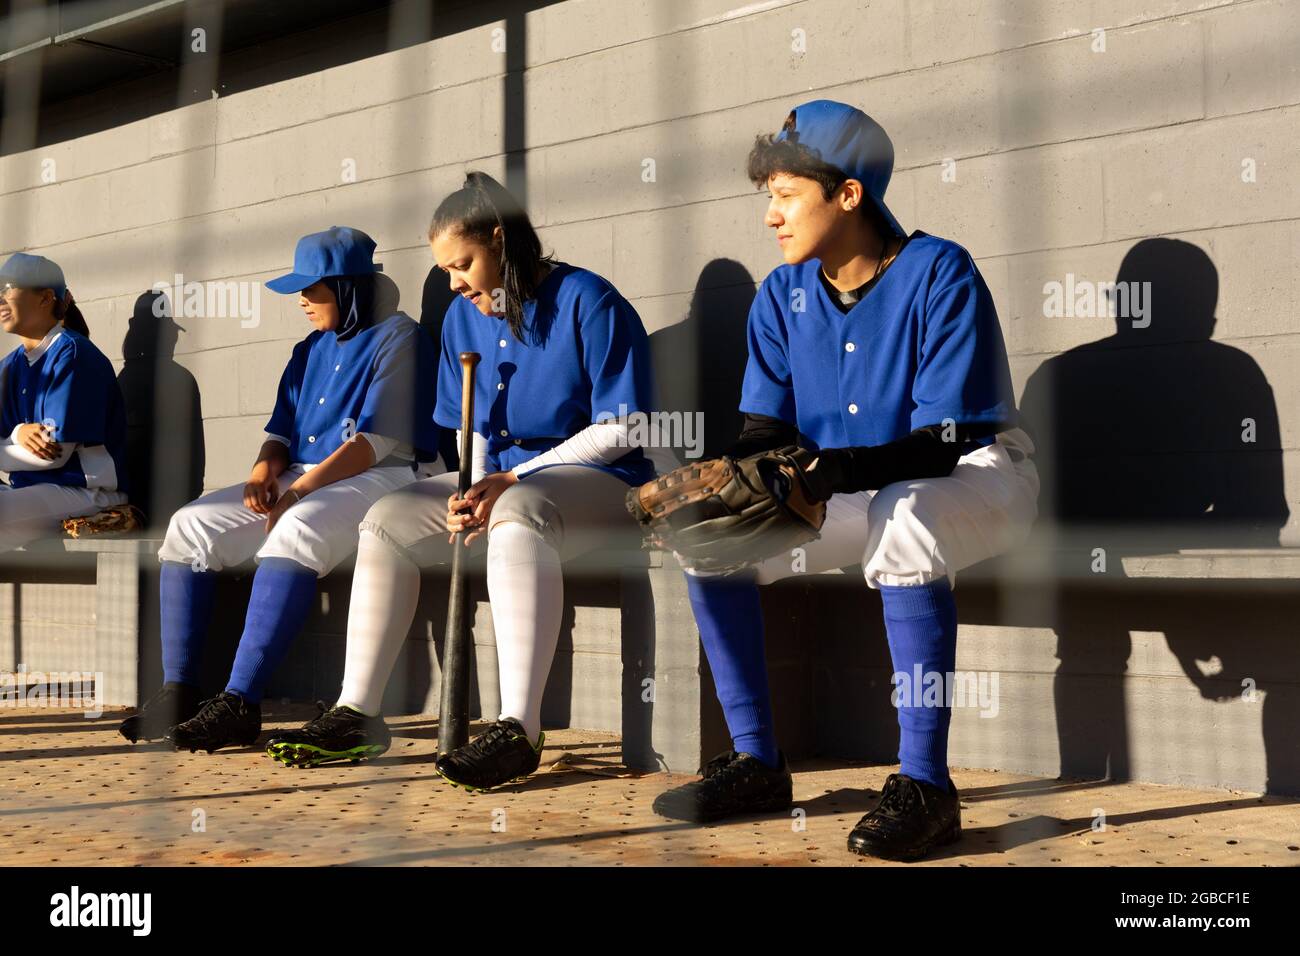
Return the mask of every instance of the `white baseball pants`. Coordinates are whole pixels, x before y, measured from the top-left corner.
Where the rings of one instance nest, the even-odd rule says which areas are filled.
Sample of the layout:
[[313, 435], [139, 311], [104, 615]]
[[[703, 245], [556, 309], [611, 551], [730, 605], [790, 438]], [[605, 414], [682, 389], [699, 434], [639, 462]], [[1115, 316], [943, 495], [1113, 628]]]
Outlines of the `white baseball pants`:
[[[301, 499], [282, 516], [268, 536], [265, 530], [266, 516], [248, 509], [243, 502], [243, 483], [220, 489], [193, 501], [173, 514], [158, 560], [183, 562], [201, 570], [218, 571], [244, 562], [255, 556], [259, 561], [268, 557], [287, 558], [313, 570], [322, 578], [358, 547], [358, 524], [376, 501], [422, 476], [407, 465], [374, 467], [356, 476], [333, 483]], [[301, 464], [293, 464], [279, 477], [278, 486], [283, 492], [306, 471]]]

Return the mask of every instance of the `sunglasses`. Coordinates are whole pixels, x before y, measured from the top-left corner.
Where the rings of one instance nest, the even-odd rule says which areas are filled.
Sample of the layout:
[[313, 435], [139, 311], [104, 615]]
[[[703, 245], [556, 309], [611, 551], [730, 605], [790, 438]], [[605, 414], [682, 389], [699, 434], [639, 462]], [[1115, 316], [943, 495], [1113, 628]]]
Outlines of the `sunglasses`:
[[33, 287], [16, 285], [11, 282], [5, 281], [0, 283], [0, 297], [7, 298], [14, 298], [18, 292], [25, 290], [29, 290]]

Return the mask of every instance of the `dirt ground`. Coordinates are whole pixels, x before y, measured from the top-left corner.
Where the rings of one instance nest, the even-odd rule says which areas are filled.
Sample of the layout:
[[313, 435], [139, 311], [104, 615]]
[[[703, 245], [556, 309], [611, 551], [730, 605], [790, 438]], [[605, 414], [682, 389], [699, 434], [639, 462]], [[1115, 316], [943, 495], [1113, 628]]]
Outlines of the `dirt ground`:
[[[650, 811], [658, 792], [690, 778], [680, 775], [631, 773], [620, 765], [620, 741], [613, 735], [573, 730], [548, 732], [541, 770], [527, 781], [487, 794], [471, 795], [447, 785], [434, 771], [435, 719], [427, 714], [392, 719], [394, 747], [377, 761], [304, 770], [284, 768], [253, 748], [193, 754], [127, 744], [115, 731], [124, 711], [88, 720], [77, 710], [0, 708], [0, 858], [11, 864], [108, 865], [665, 865], [844, 866], [900, 865], [857, 857], [846, 850], [845, 838], [858, 818], [872, 807], [891, 768], [818, 760], [794, 764], [795, 812], [775, 817], [756, 817], [703, 827], [661, 819]], [[1044, 779], [984, 770], [952, 770], [962, 798], [963, 839], [918, 865], [928, 866], [1140, 865], [1293, 866], [1300, 864], [1300, 801], [1238, 792], [1185, 790], [1166, 786]], [[266, 729], [299, 725], [314, 709], [282, 706], [269, 709]]]

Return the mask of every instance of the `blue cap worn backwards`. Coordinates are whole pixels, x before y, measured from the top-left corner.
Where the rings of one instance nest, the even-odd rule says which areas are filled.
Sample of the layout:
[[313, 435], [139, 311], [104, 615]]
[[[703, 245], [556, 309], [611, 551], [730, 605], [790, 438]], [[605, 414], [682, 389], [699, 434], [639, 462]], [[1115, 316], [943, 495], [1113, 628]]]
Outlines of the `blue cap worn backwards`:
[[296, 245], [293, 272], [266, 282], [266, 286], [274, 292], [285, 294], [299, 292], [326, 277], [374, 274], [382, 270], [382, 266], [371, 261], [377, 244], [361, 230], [335, 226], [326, 231], [303, 236]]
[[846, 104], [829, 100], [814, 100], [796, 107], [792, 112], [794, 116], [794, 132], [789, 134], [784, 127], [774, 138], [775, 142], [787, 141], [810, 148], [824, 162], [843, 171], [848, 177], [860, 181], [866, 192], [896, 235], [903, 236], [907, 234], [885, 204], [883, 198], [892, 174], [894, 159], [893, 145], [883, 128], [864, 112]]
[[57, 264], [44, 257], [19, 252], [12, 255], [0, 269], [0, 285], [7, 283], [20, 288], [33, 289], [50, 288], [60, 300], [65, 296], [67, 289], [63, 272]]

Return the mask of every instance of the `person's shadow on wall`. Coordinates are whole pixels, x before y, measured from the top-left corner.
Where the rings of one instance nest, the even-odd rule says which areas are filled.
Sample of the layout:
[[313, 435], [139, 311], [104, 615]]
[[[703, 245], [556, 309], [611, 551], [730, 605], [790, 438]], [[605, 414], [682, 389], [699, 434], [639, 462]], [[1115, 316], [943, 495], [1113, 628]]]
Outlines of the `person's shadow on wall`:
[[[434, 266], [429, 272], [423, 285], [419, 324], [432, 338], [440, 355], [444, 321], [447, 310], [456, 297], [449, 284], [449, 275]], [[459, 469], [459, 455], [456, 447], [454, 430], [441, 429], [439, 453], [441, 458], [447, 463], [449, 471]]]
[[[706, 459], [720, 454], [738, 437], [744, 418], [738, 409], [747, 357], [746, 333], [748, 313], [757, 289], [753, 278], [745, 267], [732, 259], [711, 260], [699, 274], [684, 320], [649, 335], [658, 392], [658, 407], [666, 412], [701, 413], [703, 426], [701, 458]], [[684, 458], [688, 450], [677, 447], [678, 458]]]
[[[1036, 443], [1041, 484], [1039, 516], [1073, 544], [1104, 549], [1109, 575], [1123, 575], [1123, 557], [1189, 548], [1273, 547], [1289, 515], [1284, 493], [1280, 434], [1273, 392], [1255, 361], [1243, 351], [1212, 340], [1218, 293], [1218, 272], [1204, 251], [1184, 241], [1160, 238], [1138, 242], [1122, 262], [1116, 284], [1149, 283], [1149, 313], [1139, 320], [1121, 313], [1114, 334], [1049, 359], [1029, 378], [1021, 404], [1022, 423]], [[1130, 629], [1161, 630], [1187, 676], [1208, 699], [1237, 699], [1245, 676], [1266, 692], [1271, 677], [1294, 682], [1296, 675], [1278, 673], [1278, 644], [1265, 621], [1243, 631], [1236, 626], [1241, 609], [1257, 603], [1250, 599], [1208, 604], [1203, 592], [1139, 603], [1118, 598], [1100, 605], [1093, 596], [1063, 584], [1057, 603], [1058, 666], [1054, 686], [1062, 776], [1118, 780], [1130, 779], [1130, 757], [1125, 682], [1131, 650]], [[1265, 692], [1262, 719], [1270, 791], [1298, 792], [1300, 767], [1282, 712], [1296, 725], [1296, 702], [1280, 687], [1273, 703]], [[1212, 677], [1197, 662], [1216, 658], [1225, 663]]]
[[127, 415], [127, 463], [132, 502], [146, 514], [150, 533], [163, 534], [173, 512], [202, 494], [205, 466], [205, 446], [199, 386], [191, 373], [173, 360], [180, 328], [173, 319], [170, 304], [161, 292], [143, 293], [136, 301], [122, 346], [124, 365], [118, 377]]

